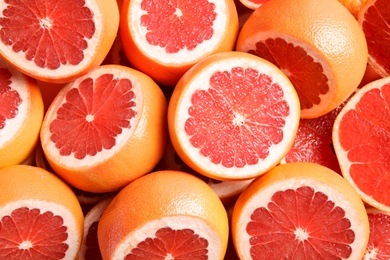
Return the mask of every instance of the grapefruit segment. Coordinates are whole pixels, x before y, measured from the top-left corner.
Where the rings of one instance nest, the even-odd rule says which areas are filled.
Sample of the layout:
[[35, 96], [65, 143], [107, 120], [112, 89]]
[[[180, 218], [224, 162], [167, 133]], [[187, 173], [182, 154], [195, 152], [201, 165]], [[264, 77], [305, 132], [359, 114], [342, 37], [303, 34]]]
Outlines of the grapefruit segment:
[[119, 65], [103, 65], [65, 86], [57, 96], [48, 110], [43, 123], [41, 133], [41, 143], [45, 156], [53, 170], [66, 181], [78, 189], [91, 192], [108, 192], [118, 190], [134, 179], [151, 171], [161, 158], [165, 149], [167, 134], [165, 118], [167, 102], [161, 90], [155, 82], [146, 75], [133, 69]]
[[390, 32], [390, 15], [389, 17], [390, 8], [386, 0], [366, 0], [365, 4], [363, 5], [358, 14], [358, 20], [362, 28], [366, 38], [368, 47], [368, 62], [375, 70], [379, 74], [383, 77], [390, 76], [390, 63], [389, 61], [390, 57], [388, 36]]
[[4, 186], [0, 192], [0, 258], [5, 259], [73, 259], [75, 258], [79, 249], [83, 232], [82, 228], [84, 219], [83, 213], [76, 197], [70, 188], [66, 184], [53, 174], [37, 167], [22, 165], [15, 165], [0, 169], [0, 181]]
[[336, 154], [338, 158], [343, 175], [357, 191], [365, 202], [375, 207], [386, 211], [390, 211], [390, 198], [387, 191], [390, 187], [390, 183], [388, 180], [388, 172], [389, 166], [388, 162], [389, 154], [388, 144], [390, 139], [388, 134], [389, 128], [387, 118], [389, 118], [388, 105], [390, 98], [390, 82], [389, 78], [384, 78], [372, 82], [361, 88], [348, 102], [340, 112], [335, 121], [333, 129], [333, 141]]
[[370, 228], [370, 235], [368, 245], [363, 259], [385, 259], [390, 257], [390, 249], [389, 245], [390, 233], [390, 217], [389, 213], [372, 207], [368, 207], [367, 210]]
[[215, 179], [224, 180], [250, 179], [260, 175], [277, 164], [291, 146], [296, 133], [299, 121], [299, 102], [295, 91], [291, 83], [284, 74], [271, 63], [254, 55], [241, 52], [227, 52], [212, 55], [198, 63], [183, 76], [177, 85], [169, 102], [168, 117], [169, 132], [173, 147], [182, 160], [190, 167], [199, 173]]
[[0, 146], [0, 168], [21, 163], [25, 161], [34, 151], [39, 138], [39, 133], [44, 114], [43, 102], [40, 90], [35, 80], [26, 76], [10, 66], [8, 63], [0, 59]]
[[119, 13], [117, 4], [115, 0], [102, 1], [96, 0], [58, 1], [49, 0], [44, 2], [30, 3], [14, 0], [3, 2], [0, 6], [0, 54], [10, 63], [24, 73], [39, 80], [62, 83], [71, 81], [97, 66], [101, 63], [108, 52], [115, 38], [119, 25]]
[[240, 259], [267, 259], [294, 258], [301, 257], [309, 259], [361, 259], [368, 241], [369, 229], [367, 215], [362, 201], [351, 185], [338, 174], [326, 167], [317, 164], [305, 162], [295, 162], [276, 166], [260, 178], [253, 181], [241, 194], [234, 207], [232, 217], [232, 234], [235, 247]]

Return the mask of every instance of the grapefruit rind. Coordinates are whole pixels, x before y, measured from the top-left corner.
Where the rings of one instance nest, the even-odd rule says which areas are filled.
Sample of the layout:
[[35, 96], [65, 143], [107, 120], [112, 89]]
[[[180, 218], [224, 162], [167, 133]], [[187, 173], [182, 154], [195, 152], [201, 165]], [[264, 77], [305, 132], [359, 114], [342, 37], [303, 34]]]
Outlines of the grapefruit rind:
[[194, 231], [196, 235], [207, 240], [208, 244], [207, 251], [208, 249], [207, 259], [220, 259], [223, 248], [219, 237], [205, 221], [198, 217], [182, 215], [178, 215], [176, 216], [169, 216], [150, 221], [137, 229], [132, 233], [127, 236], [114, 252], [113, 259], [125, 259], [127, 254], [141, 242], [148, 238], [154, 238], [157, 230], [161, 228], [168, 227], [174, 230], [190, 229]]
[[[55, 203], [49, 202], [42, 200], [27, 199], [23, 200], [20, 200], [6, 204], [0, 207], [0, 220], [5, 216], [11, 216], [12, 212], [17, 209], [24, 207], [31, 209], [39, 209], [42, 215], [45, 212], [52, 212], [56, 216], [60, 216], [64, 222], [63, 224], [66, 228], [66, 232], [68, 235], [66, 240], [64, 242], [70, 247], [66, 250], [66, 254], [63, 259], [70, 259], [74, 258], [77, 254], [80, 246], [80, 239], [82, 235], [81, 233], [77, 232], [78, 228], [77, 229], [76, 222], [74, 216], [70, 213], [68, 209], [61, 205]], [[33, 245], [34, 247], [34, 241], [32, 241]], [[31, 234], [33, 236], [37, 234]]]
[[[358, 195], [354, 190], [340, 175], [325, 167], [314, 163], [301, 162], [278, 165], [266, 174], [252, 182], [239, 198], [237, 205], [233, 210], [233, 221], [236, 221], [232, 230], [234, 240], [234, 244], [238, 253], [242, 256], [250, 256], [250, 237], [245, 229], [247, 225], [251, 220], [251, 214], [258, 208], [263, 207], [268, 209], [267, 205], [271, 200], [271, 198], [276, 192], [291, 189], [296, 189], [305, 186], [313, 187], [315, 192], [321, 192], [325, 194], [329, 200], [335, 202], [335, 207], [340, 206], [345, 212], [345, 216], [351, 223], [351, 228], [356, 235], [354, 243], [350, 245], [353, 249], [349, 259], [361, 259], [368, 242], [369, 230], [368, 220], [364, 206]], [[304, 165], [313, 165], [310, 172], [307, 172], [308, 167]], [[332, 176], [325, 176], [327, 174]]]
[[[172, 144], [178, 154], [184, 162], [196, 171], [209, 177], [222, 180], [241, 180], [254, 178], [264, 173], [279, 163], [288, 151], [292, 144], [299, 125], [300, 109], [298, 98], [294, 88], [289, 80], [276, 66], [269, 62], [254, 55], [244, 53], [226, 52], [212, 55], [197, 64], [184, 75], [180, 81], [185, 81], [185, 89], [180, 89], [181, 94], [172, 93], [180, 96], [175, 107], [170, 105], [168, 109], [168, 123]], [[285, 99], [288, 103], [290, 111], [289, 116], [284, 118], [286, 121], [283, 130], [284, 136], [282, 141], [276, 145], [270, 147], [270, 153], [268, 157], [256, 164], [252, 165], [247, 164], [242, 168], [234, 167], [228, 168], [221, 165], [212, 163], [209, 158], [201, 155], [198, 148], [196, 148], [190, 143], [188, 134], [183, 130], [185, 121], [190, 117], [188, 111], [191, 104], [191, 98], [194, 92], [198, 90], [207, 90], [211, 87], [208, 81], [215, 72], [222, 71], [229, 71], [236, 67], [256, 69], [260, 73], [272, 76], [273, 83], [278, 83], [283, 90]], [[191, 79], [185, 75], [190, 75], [191, 71], [205, 65], [205, 67], [194, 75]], [[209, 59], [211, 62], [207, 63]]]
[[[344, 150], [342, 147], [339, 133], [340, 129], [340, 125], [343, 118], [346, 113], [352, 110], [354, 110], [356, 105], [366, 93], [374, 89], [378, 89], [387, 84], [390, 84], [390, 76], [385, 78], [377, 79], [367, 84], [357, 91], [345, 105], [339, 113], [335, 120], [332, 132], [332, 139], [335, 152], [339, 162], [342, 174], [344, 177], [356, 191], [360, 195], [361, 199], [370, 205], [383, 211], [390, 212], [390, 205], [386, 205], [375, 199], [370, 195], [363, 192], [350, 175], [349, 170], [353, 164], [348, 157], [348, 151]], [[387, 180], [384, 177], [383, 181]], [[371, 178], [368, 175], [367, 178]]]

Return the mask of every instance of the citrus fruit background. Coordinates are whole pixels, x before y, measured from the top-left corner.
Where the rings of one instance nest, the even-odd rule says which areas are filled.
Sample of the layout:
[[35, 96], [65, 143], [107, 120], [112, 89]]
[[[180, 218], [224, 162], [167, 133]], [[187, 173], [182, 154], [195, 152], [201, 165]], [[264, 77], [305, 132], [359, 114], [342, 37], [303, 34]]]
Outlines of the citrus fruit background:
[[390, 6], [387, 0], [73, 0], [66, 1], [46, 0], [30, 1], [0, 0], [0, 259], [7, 259], [259, 259], [389, 259], [390, 189], [390, 93]]

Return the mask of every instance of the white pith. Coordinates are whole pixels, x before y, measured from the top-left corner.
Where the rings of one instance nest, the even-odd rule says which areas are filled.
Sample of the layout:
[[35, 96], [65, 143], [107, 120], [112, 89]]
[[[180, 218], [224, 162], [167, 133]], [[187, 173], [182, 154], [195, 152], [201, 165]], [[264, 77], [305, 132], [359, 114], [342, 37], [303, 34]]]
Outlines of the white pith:
[[129, 28], [130, 27], [133, 40], [138, 47], [140, 48], [144, 55], [165, 65], [174, 66], [182, 66], [182, 64], [191, 64], [199, 60], [200, 58], [205, 57], [214, 52], [214, 51], [222, 42], [225, 34], [228, 27], [230, 15], [226, 15], [229, 13], [225, 0], [209, 0], [208, 2], [213, 3], [215, 7], [216, 18], [213, 23], [214, 34], [210, 40], [206, 40], [199, 44], [198, 44], [196, 48], [190, 51], [185, 48], [175, 53], [166, 53], [165, 49], [158, 46], [151, 45], [146, 39], [145, 36], [148, 31], [145, 26], [141, 26], [140, 19], [142, 15], [146, 14], [148, 13], [140, 8], [142, 1], [144, 0], [132, 0], [129, 7], [128, 13], [131, 17]]
[[[323, 69], [324, 69], [323, 73], [328, 78], [329, 92], [324, 95], [319, 95], [321, 102], [317, 105], [313, 104], [313, 107], [309, 109], [301, 109], [301, 117], [312, 117], [312, 111], [322, 111], [328, 107], [333, 98], [336, 94], [337, 87], [336, 85], [334, 76], [324, 56], [319, 56], [319, 51], [315, 49], [309, 44], [293, 36], [287, 34], [265, 31], [267, 32], [262, 32], [256, 33], [250, 37], [240, 46], [239, 51], [247, 52], [251, 50], [256, 50], [255, 44], [260, 41], [264, 41], [267, 39], [272, 39], [279, 38], [284, 39], [287, 43], [291, 43], [295, 46], [301, 47], [306, 51], [308, 55], [312, 57], [314, 61], [320, 63]], [[287, 75], [289, 74], [288, 70], [283, 72]]]
[[156, 231], [164, 227], [168, 227], [174, 230], [189, 229], [193, 230], [200, 237], [206, 239], [209, 243], [207, 248], [208, 252], [208, 259], [221, 259], [222, 248], [221, 242], [217, 235], [211, 227], [203, 220], [199, 218], [191, 216], [177, 215], [179, 216], [173, 216], [165, 217], [151, 221], [137, 229], [132, 233], [128, 235], [115, 251], [112, 258], [116, 260], [124, 259], [127, 254], [129, 254], [132, 249], [137, 247], [138, 244], [143, 241], [147, 238], [155, 238]]
[[[249, 256], [251, 246], [249, 242], [250, 237], [246, 231], [247, 223], [251, 221], [251, 214], [258, 208], [263, 207], [268, 209], [267, 204], [271, 201], [271, 197], [278, 191], [282, 191], [290, 189], [296, 189], [304, 186], [308, 186], [314, 189], [314, 192], [323, 192], [329, 199], [335, 203], [335, 207], [340, 206], [345, 212], [345, 218], [349, 219], [351, 223], [350, 229], [354, 231], [355, 235], [355, 241], [351, 244], [352, 252], [348, 259], [359, 259], [366, 246], [366, 241], [363, 235], [365, 232], [364, 223], [356, 209], [350, 202], [350, 198], [345, 194], [342, 193], [331, 185], [326, 183], [307, 178], [291, 178], [275, 182], [272, 184], [262, 188], [262, 190], [253, 195], [245, 204], [236, 223], [237, 230], [236, 231], [237, 237], [235, 240], [238, 251], [243, 253], [243, 255]], [[294, 233], [302, 239], [306, 235], [302, 229], [300, 231], [298, 226]]]
[[380, 89], [384, 85], [390, 83], [390, 77], [388, 78], [383, 78], [372, 82], [357, 91], [344, 106], [337, 116], [333, 125], [332, 138], [336, 155], [340, 165], [341, 171], [344, 177], [354, 188], [364, 201], [374, 207], [381, 209], [385, 211], [390, 212], [390, 206], [386, 206], [386, 205], [379, 202], [371, 196], [365, 193], [357, 186], [355, 182], [350, 175], [349, 172], [350, 167], [357, 162], [351, 163], [348, 157], [348, 151], [344, 150], [341, 145], [339, 135], [339, 129], [340, 123], [345, 114], [352, 110], [356, 110], [356, 105], [366, 93], [374, 89]]
[[218, 197], [222, 199], [237, 195], [241, 193], [253, 180], [254, 179], [251, 179], [247, 180], [228, 181], [224, 181], [219, 183], [208, 183], [208, 184], [214, 191], [218, 196]]
[[[44, 78], [60, 78], [73, 75], [86, 68], [90, 65], [96, 55], [96, 53], [98, 50], [98, 46], [104, 36], [102, 33], [104, 33], [103, 26], [103, 19], [102, 19], [100, 7], [97, 3], [97, 1], [91, 1], [85, 0], [85, 6], [90, 9], [93, 13], [93, 19], [95, 27], [95, 31], [91, 39], [84, 38], [88, 45], [88, 48], [84, 52], [84, 59], [77, 65], [61, 64], [59, 68], [54, 70], [49, 69], [40, 67], [36, 65], [34, 61], [31, 61], [25, 58], [25, 53], [21, 51], [16, 54], [12, 49], [12, 44], [11, 46], [0, 43], [0, 52], [4, 54], [7, 58], [9, 60], [18, 67], [23, 68], [23, 70], [39, 77]], [[0, 1], [0, 18], [4, 17], [3, 12], [8, 6], [4, 1]], [[1, 25], [0, 29], [2, 29]]]
[[0, 149], [6, 146], [19, 132], [26, 120], [29, 113], [30, 108], [31, 104], [31, 99], [29, 91], [27, 88], [27, 83], [25, 79], [21, 73], [7, 65], [1, 58], [0, 60], [0, 68], [5, 68], [10, 71], [12, 75], [11, 80], [11, 84], [10, 86], [12, 90], [17, 91], [22, 101], [20, 105], [17, 107], [18, 111], [17, 115], [13, 118], [5, 120], [5, 127], [0, 130]]
[[[48, 211], [52, 212], [56, 216], [60, 216], [63, 220], [63, 226], [67, 227], [67, 231], [68, 237], [64, 242], [69, 246], [63, 259], [73, 259], [77, 254], [80, 245], [79, 242], [79, 238], [82, 234], [80, 229], [78, 233], [76, 222], [74, 217], [68, 209], [58, 204], [40, 200], [34, 200], [31, 199], [27, 200], [19, 200], [15, 202], [9, 203], [5, 205], [0, 208], [0, 220], [5, 216], [10, 216], [12, 212], [16, 209], [24, 207], [31, 209], [39, 209], [41, 214], [42, 214]], [[31, 241], [23, 241], [26, 243], [23, 245], [28, 245]]]
[[[51, 158], [55, 163], [66, 167], [72, 169], [72, 168], [76, 169], [82, 167], [95, 166], [116, 155], [128, 141], [133, 134], [142, 115], [143, 101], [143, 96], [142, 87], [136, 76], [126, 70], [117, 69], [104, 67], [100, 67], [92, 71], [86, 75], [79, 78], [64, 88], [53, 102], [47, 112], [43, 123], [41, 139], [42, 145], [46, 157]], [[136, 115], [130, 119], [130, 128], [122, 128], [122, 133], [116, 136], [116, 145], [108, 150], [103, 149], [94, 156], [87, 155], [82, 160], [75, 158], [73, 152], [71, 155], [67, 156], [60, 155], [60, 151], [55, 147], [55, 143], [51, 141], [50, 124], [56, 117], [57, 110], [66, 101], [65, 98], [67, 92], [72, 88], [78, 88], [80, 82], [87, 78], [92, 77], [95, 81], [101, 74], [112, 73], [115, 78], [121, 79], [126, 78], [130, 80], [132, 84], [132, 90], [135, 94], [134, 100], [136, 104], [132, 109], [136, 111]]]
[[[178, 100], [175, 118], [175, 129], [179, 129], [175, 133], [182, 149], [192, 162], [196, 164], [206, 172], [212, 173], [216, 176], [221, 176], [221, 179], [250, 179], [255, 177], [277, 164], [282, 158], [292, 144], [298, 125], [300, 112], [299, 103], [296, 102], [297, 98], [296, 93], [289, 80], [276, 67], [265, 61], [263, 62], [256, 60], [241, 58], [231, 58], [227, 59], [223, 59], [210, 65], [199, 73], [188, 84], [185, 91], [181, 94], [181, 98]], [[228, 168], [221, 165], [212, 163], [208, 157], [201, 155], [198, 148], [193, 147], [189, 140], [189, 137], [184, 130], [185, 121], [189, 118], [188, 110], [191, 105], [191, 97], [195, 90], [207, 90], [210, 88], [209, 79], [216, 71], [229, 71], [236, 67], [240, 67], [244, 69], [251, 68], [255, 69], [264, 74], [271, 75], [274, 83], [279, 83], [283, 90], [285, 98], [290, 108], [290, 115], [285, 118], [286, 122], [283, 128], [284, 138], [280, 143], [269, 148], [270, 153], [268, 157], [254, 165], [248, 164], [241, 168], [235, 167]]]

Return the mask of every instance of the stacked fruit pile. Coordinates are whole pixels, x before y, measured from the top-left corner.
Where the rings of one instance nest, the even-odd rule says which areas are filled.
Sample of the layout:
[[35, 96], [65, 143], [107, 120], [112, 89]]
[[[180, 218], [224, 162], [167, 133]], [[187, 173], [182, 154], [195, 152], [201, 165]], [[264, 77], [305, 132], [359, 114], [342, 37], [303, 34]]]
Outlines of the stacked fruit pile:
[[390, 248], [390, 151], [389, 119], [390, 87], [390, 6], [387, 0], [180, 0], [176, 1], [126, 0], [38, 0], [33, 2], [6, 0], [0, 3], [0, 259], [363, 259], [387, 259]]

